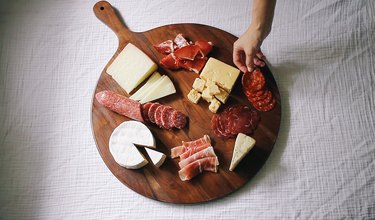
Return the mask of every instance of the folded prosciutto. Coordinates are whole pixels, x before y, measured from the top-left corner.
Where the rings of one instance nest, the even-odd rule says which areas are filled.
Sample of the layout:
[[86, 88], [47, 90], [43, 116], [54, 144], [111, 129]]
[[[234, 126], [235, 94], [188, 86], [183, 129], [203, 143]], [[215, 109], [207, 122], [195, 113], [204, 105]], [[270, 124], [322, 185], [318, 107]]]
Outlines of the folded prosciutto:
[[182, 141], [182, 145], [180, 146], [175, 147], [171, 149], [171, 158], [175, 158], [178, 157], [185, 152], [192, 148], [196, 148], [203, 145], [207, 144], [211, 145], [211, 141], [209, 136], [208, 135], [204, 135], [203, 137], [193, 141], [186, 142]]
[[216, 157], [216, 155], [212, 146], [211, 146], [195, 153], [187, 158], [180, 161], [179, 164], [179, 165], [181, 169], [183, 168], [192, 162], [193, 162], [199, 159], [207, 157]]
[[199, 159], [189, 164], [179, 171], [179, 176], [182, 181], [190, 180], [191, 179], [204, 171], [218, 172], [217, 171], [217, 166], [219, 163], [217, 157], [208, 157], [200, 159]]

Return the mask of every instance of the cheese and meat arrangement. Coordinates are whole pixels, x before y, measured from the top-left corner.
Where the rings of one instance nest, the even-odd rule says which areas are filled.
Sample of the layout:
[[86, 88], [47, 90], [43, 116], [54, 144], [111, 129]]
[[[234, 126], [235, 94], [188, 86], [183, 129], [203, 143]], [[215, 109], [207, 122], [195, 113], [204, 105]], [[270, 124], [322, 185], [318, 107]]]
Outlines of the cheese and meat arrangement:
[[[125, 92], [120, 94], [109, 89], [101, 91], [95, 94], [95, 99], [102, 107], [126, 117], [125, 121], [116, 127], [111, 134], [108, 145], [110, 153], [118, 165], [126, 169], [141, 169], [152, 164], [156, 167], [161, 167], [165, 160], [170, 160], [176, 167], [175, 173], [183, 181], [188, 181], [206, 172], [215, 173], [220, 172], [220, 168], [235, 172], [235, 169], [255, 145], [257, 141], [252, 137], [262, 119], [260, 112], [272, 111], [276, 101], [271, 91], [267, 86], [266, 79], [259, 68], [250, 73], [244, 73], [242, 77], [242, 89], [251, 105], [241, 104], [227, 104], [237, 80], [241, 74], [240, 70], [216, 58], [209, 56], [214, 46], [210, 41], [197, 39], [193, 42], [188, 40], [180, 33], [173, 39], [167, 39], [163, 42], [149, 46], [164, 56], [160, 60], [161, 67], [174, 71], [186, 70], [198, 74], [191, 83], [191, 90], [186, 94], [177, 94], [176, 85], [167, 74], [161, 74], [156, 63], [135, 45], [128, 43], [125, 47], [107, 68], [107, 72]], [[201, 138], [180, 140], [180, 146], [167, 146], [168, 152], [163, 152], [155, 145], [155, 137], [149, 128], [160, 129], [164, 132], [176, 132], [180, 130], [187, 132], [195, 127], [188, 126], [190, 117], [185, 109], [175, 108], [162, 100], [168, 95], [172, 99], [183, 99], [193, 103], [194, 108], [200, 108], [207, 105], [200, 105], [201, 99], [208, 103], [208, 110], [206, 106], [204, 111], [210, 111], [212, 135], [202, 134]], [[216, 153], [212, 138], [225, 139], [235, 138], [235, 145], [230, 149], [226, 149], [233, 155], [229, 167], [220, 167], [220, 157]], [[145, 148], [141, 152], [140, 148]]]

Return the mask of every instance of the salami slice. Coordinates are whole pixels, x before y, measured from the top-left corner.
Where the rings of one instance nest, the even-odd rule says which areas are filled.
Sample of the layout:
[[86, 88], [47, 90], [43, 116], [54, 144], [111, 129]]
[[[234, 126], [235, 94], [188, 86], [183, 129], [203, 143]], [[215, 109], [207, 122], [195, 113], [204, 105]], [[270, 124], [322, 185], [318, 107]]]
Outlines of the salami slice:
[[273, 97], [272, 93], [268, 90], [264, 98], [257, 101], [252, 104], [255, 105], [258, 107], [266, 106], [266, 105], [270, 104], [273, 99]]
[[141, 111], [141, 104], [124, 96], [118, 94], [114, 92], [107, 90], [99, 92], [94, 96], [99, 103], [112, 111], [132, 119], [142, 122], [144, 122]]
[[176, 110], [172, 113], [172, 114], [171, 118], [174, 126], [179, 129], [181, 129], [186, 126], [187, 122], [187, 117], [182, 113]]
[[164, 110], [165, 106], [161, 105], [157, 107], [154, 114], [154, 118], [155, 122], [158, 126], [162, 128], [163, 127], [162, 124], [162, 119], [161, 119], [163, 108]]
[[259, 69], [255, 69], [252, 73], [251, 76], [251, 80], [250, 89], [254, 91], [258, 91], [264, 88], [265, 84], [265, 78], [261, 71]]
[[264, 112], [272, 110], [275, 106], [276, 102], [277, 101], [273, 98], [271, 102], [268, 104], [264, 106], [256, 107], [255, 108], [260, 111]]
[[162, 123], [162, 127], [166, 129], [172, 129], [174, 126], [172, 119], [172, 114], [175, 110], [171, 107], [168, 106], [164, 108], [162, 112], [161, 119]]
[[262, 95], [258, 96], [255, 96], [249, 97], [249, 99], [252, 103], [253, 105], [257, 102], [261, 100], [263, 100], [269, 98], [270, 95], [272, 99], [272, 94], [269, 90], [265, 90]]
[[148, 115], [149, 110], [152, 104], [153, 103], [145, 103], [142, 107], [142, 116], [145, 122], [149, 122], [150, 121]]
[[162, 104], [157, 103], [153, 103], [150, 107], [148, 113], [148, 117], [150, 121], [150, 122], [155, 123], [155, 113], [156, 109]]

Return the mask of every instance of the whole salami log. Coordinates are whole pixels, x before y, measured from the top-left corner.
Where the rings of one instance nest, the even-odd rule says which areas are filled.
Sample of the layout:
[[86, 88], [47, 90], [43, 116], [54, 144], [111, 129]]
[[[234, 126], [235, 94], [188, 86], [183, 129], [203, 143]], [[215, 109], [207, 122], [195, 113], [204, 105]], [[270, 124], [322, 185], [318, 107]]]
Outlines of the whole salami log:
[[141, 104], [124, 96], [122, 96], [116, 93], [111, 91], [106, 90], [104, 91], [98, 92], [95, 96], [96, 100], [102, 105], [111, 110], [117, 113], [132, 119], [142, 122], [144, 122], [141, 111]]

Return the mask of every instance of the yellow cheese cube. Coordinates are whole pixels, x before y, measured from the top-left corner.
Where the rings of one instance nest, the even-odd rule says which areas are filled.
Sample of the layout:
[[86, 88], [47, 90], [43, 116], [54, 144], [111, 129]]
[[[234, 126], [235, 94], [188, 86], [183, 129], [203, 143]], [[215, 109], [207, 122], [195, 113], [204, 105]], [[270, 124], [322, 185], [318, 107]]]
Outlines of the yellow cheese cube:
[[194, 82], [192, 87], [194, 87], [192, 88], [200, 92], [203, 92], [206, 81], [202, 79], [198, 78], [196, 78]]
[[210, 81], [207, 81], [206, 85], [209, 93], [211, 95], [215, 95], [220, 93], [219, 87], [212, 81], [208, 80]]
[[201, 78], [205, 80], [210, 80], [214, 82], [219, 86], [226, 90], [229, 94], [232, 89], [240, 73], [240, 70], [229, 65], [216, 59], [211, 57], [207, 62], [200, 75]]
[[209, 106], [209, 110], [214, 113], [216, 113], [219, 108], [221, 104], [216, 98], [213, 98], [211, 101], [210, 105]]
[[216, 94], [215, 93], [215, 98], [216, 98], [221, 102], [224, 104], [225, 104], [229, 96], [229, 92], [228, 94], [224, 89], [220, 88], [219, 87], [220, 93]]
[[191, 101], [193, 103], [197, 104], [201, 97], [201, 94], [197, 91], [194, 89], [192, 89], [188, 94], [187, 96], [190, 102]]
[[202, 98], [208, 102], [211, 102], [214, 97], [213, 96], [209, 94], [209, 92], [208, 88], [205, 88], [202, 93]]

